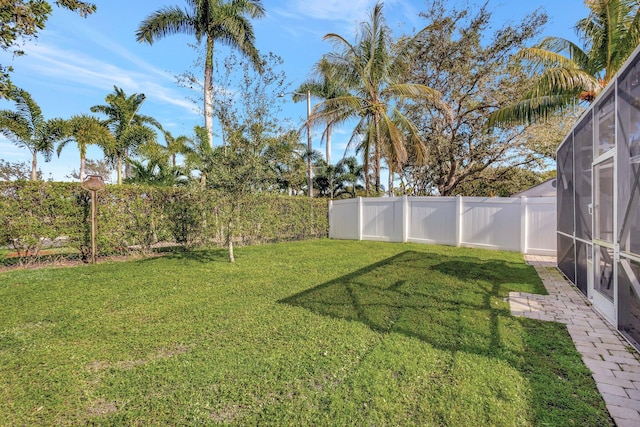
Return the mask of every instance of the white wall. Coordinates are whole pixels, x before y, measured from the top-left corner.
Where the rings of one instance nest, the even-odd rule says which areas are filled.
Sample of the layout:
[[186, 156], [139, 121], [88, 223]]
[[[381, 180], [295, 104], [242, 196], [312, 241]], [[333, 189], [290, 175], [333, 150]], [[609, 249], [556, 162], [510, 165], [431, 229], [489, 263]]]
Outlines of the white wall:
[[330, 237], [338, 239], [373, 240], [400, 242], [434, 243], [439, 244], [508, 250], [531, 254], [556, 255], [556, 198], [488, 198], [466, 197], [397, 197], [392, 198], [362, 198], [334, 201], [330, 203], [329, 213]]

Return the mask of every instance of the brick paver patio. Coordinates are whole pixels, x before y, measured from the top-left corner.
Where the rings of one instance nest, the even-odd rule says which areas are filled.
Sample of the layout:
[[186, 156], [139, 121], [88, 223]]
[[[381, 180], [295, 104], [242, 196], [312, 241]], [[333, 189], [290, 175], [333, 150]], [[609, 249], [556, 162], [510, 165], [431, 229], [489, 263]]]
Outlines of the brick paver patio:
[[591, 369], [593, 377], [610, 413], [618, 427], [640, 427], [640, 356], [619, 333], [596, 312], [586, 298], [567, 280], [562, 275], [556, 267], [555, 257], [525, 255], [526, 261], [535, 267], [550, 295], [540, 295], [516, 292], [511, 292], [508, 296], [512, 315], [542, 320], [559, 322], [565, 324], [584, 362]]

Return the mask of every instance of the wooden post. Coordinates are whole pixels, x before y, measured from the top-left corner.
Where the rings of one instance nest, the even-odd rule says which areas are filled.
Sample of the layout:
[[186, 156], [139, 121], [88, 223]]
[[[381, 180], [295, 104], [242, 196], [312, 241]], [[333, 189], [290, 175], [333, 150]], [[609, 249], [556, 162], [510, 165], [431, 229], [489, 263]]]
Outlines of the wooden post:
[[92, 237], [91, 235], [92, 241], [92, 263], [94, 264], [96, 263], [97, 241], [96, 243], [97, 223], [97, 206], [96, 208], [97, 199], [96, 190], [91, 190], [91, 229]]
[[88, 175], [81, 184], [81, 187], [91, 192], [91, 261], [94, 265], [96, 263], [97, 243], [96, 239], [97, 231], [97, 191], [103, 191], [106, 187], [102, 177], [97, 175]]

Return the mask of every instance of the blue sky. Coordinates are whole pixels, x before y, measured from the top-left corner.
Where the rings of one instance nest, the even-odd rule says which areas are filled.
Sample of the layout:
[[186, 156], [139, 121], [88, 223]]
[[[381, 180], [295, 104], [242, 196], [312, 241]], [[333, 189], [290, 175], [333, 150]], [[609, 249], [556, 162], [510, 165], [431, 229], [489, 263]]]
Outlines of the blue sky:
[[[175, 135], [191, 135], [193, 126], [204, 123], [195, 106], [189, 99], [190, 92], [176, 85], [174, 76], [191, 69], [198, 54], [186, 45], [195, 41], [184, 35], [170, 36], [151, 45], [136, 43], [134, 34], [138, 25], [147, 15], [163, 6], [184, 4], [183, 0], [94, 0], [98, 7], [97, 13], [85, 19], [71, 12], [56, 8], [36, 42], [28, 42], [23, 48], [28, 55], [14, 59], [9, 53], [0, 52], [0, 64], [14, 66], [13, 82], [30, 92], [43, 111], [45, 118], [61, 117], [68, 118], [75, 114], [89, 113], [91, 105], [104, 104], [104, 97], [113, 91], [114, 85], [123, 88], [126, 94], [143, 93], [148, 97], [140, 112], [154, 117]], [[293, 89], [307, 78], [313, 64], [332, 47], [321, 39], [325, 33], [334, 32], [352, 40], [359, 22], [364, 21], [376, 0], [262, 0], [267, 13], [265, 18], [253, 21], [258, 49], [263, 53], [273, 52], [283, 58], [285, 72]], [[539, 7], [547, 11], [550, 19], [542, 35], [562, 36], [577, 41], [572, 26], [587, 13], [583, 0], [490, 0], [489, 7], [494, 12], [493, 21], [495, 25], [518, 22], [523, 16]], [[411, 33], [426, 24], [417, 14], [426, 8], [426, 0], [385, 0], [384, 11], [387, 23], [396, 35]], [[70, 143], [60, 156], [47, 163], [40, 157], [38, 163], [45, 179], [65, 180], [64, 176], [79, 167], [79, 154]], [[0, 158], [9, 161], [30, 161], [30, 153], [0, 136]], [[294, 104], [288, 97], [273, 100], [282, 103], [284, 118], [288, 118], [297, 126], [303, 122], [307, 111], [304, 103]], [[352, 129], [335, 129], [333, 139], [332, 160], [341, 159]], [[320, 130], [313, 133], [314, 147], [324, 153], [324, 145], [320, 146]], [[97, 159], [103, 157], [99, 148], [91, 147], [86, 157]], [[0, 109], [13, 109], [13, 103], [0, 101]], [[450, 0], [459, 8], [462, 2]]]

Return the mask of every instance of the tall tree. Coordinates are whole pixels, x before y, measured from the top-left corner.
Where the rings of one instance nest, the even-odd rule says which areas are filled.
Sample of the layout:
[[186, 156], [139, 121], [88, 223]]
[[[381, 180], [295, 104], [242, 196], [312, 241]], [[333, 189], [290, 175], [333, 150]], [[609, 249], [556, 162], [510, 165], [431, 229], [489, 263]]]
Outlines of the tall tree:
[[[105, 124], [115, 139], [115, 143], [104, 152], [116, 164], [117, 180], [118, 185], [122, 183], [122, 167], [133, 151], [137, 148], [156, 139], [156, 132], [147, 125], [151, 125], [162, 131], [162, 127], [156, 120], [149, 116], [139, 114], [139, 110], [146, 98], [144, 94], [135, 94], [127, 96], [123, 89], [114, 86], [114, 93], [107, 95], [105, 99], [106, 104], [92, 106], [90, 111], [102, 113], [107, 116]], [[124, 177], [128, 176], [127, 169]]]
[[[305, 95], [308, 91], [312, 96], [327, 100], [349, 95], [349, 93], [337, 76], [335, 69], [326, 59], [322, 59], [316, 65], [314, 71], [314, 77], [303, 82], [293, 94], [293, 101], [298, 102], [302, 100], [307, 100]], [[331, 151], [332, 129], [331, 123], [328, 122], [323, 135], [326, 142], [326, 154], [325, 159], [327, 164], [331, 166]]]
[[0, 110], [0, 133], [17, 145], [28, 149], [32, 155], [31, 170], [31, 181], [37, 180], [37, 154], [43, 154], [46, 162], [50, 160], [56, 143], [64, 138], [65, 122], [61, 119], [55, 119], [45, 120], [40, 108], [27, 91], [20, 89], [14, 89], [11, 94], [11, 98], [15, 101], [16, 110]]
[[349, 90], [349, 95], [340, 96], [326, 100], [315, 106], [311, 119], [314, 124], [327, 124], [331, 126], [345, 122], [354, 118], [358, 119], [349, 144], [356, 144], [361, 147], [364, 158], [364, 166], [367, 171], [365, 188], [368, 195], [370, 188], [369, 175], [371, 150], [373, 150], [373, 168], [376, 192], [380, 191], [380, 174], [382, 157], [385, 153], [390, 175], [394, 173], [402, 162], [406, 161], [408, 155], [406, 145], [407, 141], [413, 143], [415, 156], [421, 161], [425, 153], [424, 146], [418, 137], [415, 127], [397, 108], [397, 102], [404, 100], [437, 100], [438, 93], [424, 84], [407, 83], [398, 79], [407, 63], [405, 54], [395, 54], [392, 50], [390, 29], [386, 26], [382, 11], [382, 3], [377, 3], [371, 12], [369, 21], [362, 23], [354, 44], [336, 33], [325, 34], [324, 39], [333, 43], [337, 50], [325, 56], [331, 75]]
[[136, 33], [137, 41], [153, 44], [155, 40], [171, 35], [181, 33], [195, 36], [199, 44], [204, 37], [206, 44], [204, 78], [204, 109], [205, 127], [208, 133], [209, 145], [213, 145], [213, 70], [214, 44], [218, 42], [237, 50], [250, 59], [257, 70], [262, 71], [262, 63], [255, 45], [255, 38], [252, 25], [247, 17], [258, 18], [266, 15], [261, 0], [186, 0], [188, 6], [186, 10], [176, 6], [165, 7], [149, 15], [139, 26]]
[[611, 80], [640, 42], [640, 2], [636, 0], [589, 0], [584, 3], [589, 9], [589, 15], [577, 22], [575, 29], [579, 38], [583, 43], [582, 47], [571, 41], [560, 37], [548, 37], [535, 46], [522, 49], [516, 56], [532, 67], [533, 74], [536, 78], [534, 86], [519, 97], [517, 102], [504, 107], [494, 113], [490, 118], [489, 125], [495, 125], [507, 123], [530, 123], [540, 119], [544, 119], [555, 111], [563, 110], [582, 101], [590, 103]]
[[[37, 37], [39, 31], [45, 27], [46, 22], [52, 11], [51, 2], [40, 0], [1, 0], [0, 5], [0, 48], [5, 51], [11, 50], [14, 56], [19, 56], [25, 53], [19, 46], [25, 41]], [[76, 12], [84, 17], [96, 12], [96, 6], [92, 3], [76, 0], [59, 0], [54, 3], [59, 6]], [[0, 98], [10, 96], [13, 86], [10, 80], [11, 67], [0, 65]]]
[[427, 30], [414, 39], [411, 54], [415, 59], [406, 79], [438, 89], [442, 95], [441, 104], [427, 109], [419, 105], [405, 106], [406, 114], [417, 126], [428, 151], [427, 161], [422, 165], [411, 160], [403, 166], [405, 191], [413, 195], [437, 194], [444, 196], [455, 194], [458, 186], [481, 175], [486, 168], [507, 167], [537, 167], [543, 156], [530, 148], [524, 126], [507, 126], [487, 133], [486, 123], [488, 116], [499, 108], [507, 105], [529, 85], [529, 77], [520, 67], [509, 63], [509, 58], [538, 34], [547, 17], [542, 12], [534, 12], [515, 25], [506, 25], [491, 32], [491, 13], [485, 5], [471, 15], [467, 9], [457, 10], [449, 7], [444, 0], [436, 0], [422, 15], [428, 22]]
[[108, 128], [103, 125], [100, 120], [95, 117], [83, 114], [74, 116], [67, 121], [65, 128], [65, 135], [67, 138], [61, 141], [56, 150], [58, 157], [66, 145], [70, 142], [75, 141], [80, 155], [80, 161], [79, 178], [82, 182], [85, 177], [85, 161], [87, 148], [89, 145], [96, 144], [104, 148], [108, 151], [115, 145], [115, 141]]

